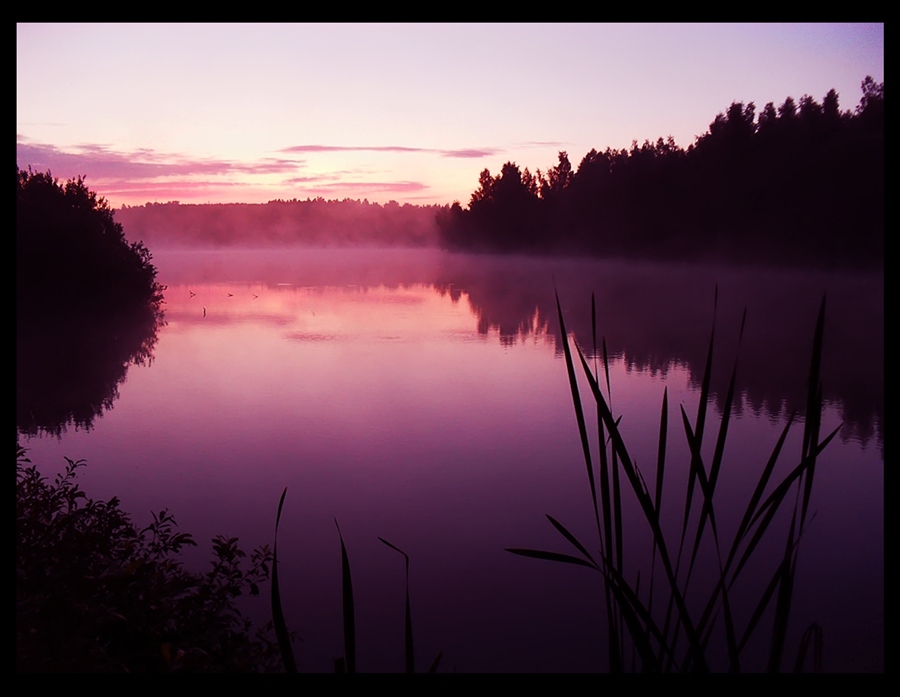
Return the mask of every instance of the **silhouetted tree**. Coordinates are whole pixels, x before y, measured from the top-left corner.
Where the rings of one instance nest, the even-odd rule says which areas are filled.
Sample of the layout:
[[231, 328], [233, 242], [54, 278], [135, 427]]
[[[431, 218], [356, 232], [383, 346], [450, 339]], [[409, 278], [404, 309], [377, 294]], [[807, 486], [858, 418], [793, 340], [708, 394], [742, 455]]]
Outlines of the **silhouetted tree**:
[[796, 104], [792, 97], [787, 97], [781, 106], [779, 107], [778, 112], [779, 118], [788, 121], [792, 119], [796, 116]]
[[573, 175], [572, 168], [565, 150], [558, 153], [558, 164], [547, 171], [546, 178], [541, 187], [541, 198], [548, 199], [559, 198], [571, 182]]
[[857, 109], [857, 114], [863, 114], [867, 111], [875, 109], [883, 109], [884, 87], [883, 83], [876, 83], [871, 76], [866, 76], [862, 82], [861, 87], [863, 94]]
[[71, 179], [63, 185], [49, 173], [38, 173], [17, 168], [16, 209], [17, 304], [20, 322], [35, 313], [41, 313], [41, 322], [49, 315], [85, 311], [96, 313], [123, 311], [148, 305], [160, 306], [163, 288], [156, 282], [156, 268], [152, 265], [150, 251], [140, 242], [128, 242], [105, 199], [88, 189], [82, 177]]

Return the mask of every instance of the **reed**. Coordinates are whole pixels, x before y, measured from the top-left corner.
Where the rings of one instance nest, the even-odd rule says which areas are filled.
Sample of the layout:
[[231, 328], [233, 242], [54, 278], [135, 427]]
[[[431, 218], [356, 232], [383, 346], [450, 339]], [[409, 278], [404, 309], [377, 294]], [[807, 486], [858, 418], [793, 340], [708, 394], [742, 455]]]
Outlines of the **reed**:
[[[820, 374], [825, 312], [825, 296], [819, 309], [812, 345], [801, 455], [781, 480], [773, 484], [773, 475], [795, 417], [791, 415], [761, 471], [731, 542], [726, 542], [717, 522], [715, 502], [734, 399], [738, 357], [733, 366], [711, 458], [705, 458], [702, 449], [706, 427], [713, 427], [707, 416], [715, 335], [716, 292], [713, 305], [713, 320], [696, 419], [692, 422], [682, 405], [680, 413], [690, 461], [676, 545], [664, 532], [661, 519], [666, 464], [670, 454], [667, 390], [663, 392], [657, 450], [655, 490], [651, 493], [619, 430], [620, 418], [613, 415], [606, 340], [597, 346], [596, 305], [592, 296], [593, 370], [578, 343], [572, 351], [558, 294], [556, 300], [567, 373], [588, 480], [597, 536], [596, 544], [585, 545], [552, 515], [546, 518], [578, 554], [509, 547], [508, 551], [518, 555], [587, 567], [601, 576], [606, 610], [610, 672], [624, 672], [628, 666], [645, 672], [707, 672], [713, 670], [708, 650], [715, 631], [723, 632], [729, 673], [743, 670], [742, 655], [750, 639], [762, 631], [761, 622], [769, 610], [773, 622], [768, 638], [767, 672], [780, 672], [783, 663], [800, 539], [810, 519], [809, 506], [817, 457], [839, 431], [840, 426], [820, 440], [822, 397]], [[773, 521], [781, 509], [791, 509], [783, 551], [744, 626], [739, 628], [730, 595], [763, 541], [777, 534]], [[652, 540], [649, 582], [642, 590], [639, 572], [632, 583], [623, 562], [623, 495], [631, 493], [643, 515]], [[686, 601], [701, 544], [711, 539], [716, 571], [712, 589], [698, 600]], [[804, 668], [806, 656], [812, 646], [814, 671], [821, 668], [822, 630], [814, 623], [804, 634], [793, 669], [799, 672]], [[596, 436], [597, 470], [587, 416], [577, 375], [580, 366], [597, 413]], [[602, 389], [598, 356], [602, 356], [606, 395]], [[738, 343], [738, 356], [746, 317], [745, 310]]]
[[[334, 660], [334, 673], [357, 673], [356, 656], [356, 629], [354, 600], [349, 557], [339, 525], [335, 518], [341, 547], [342, 573], [342, 591], [344, 654]], [[273, 564], [271, 591], [271, 603], [274, 628], [285, 673], [297, 673], [298, 669], [292, 646], [292, 636], [288, 630], [282, 604], [278, 570], [278, 559], [277, 536], [287, 488], [285, 487], [278, 504], [272, 560]], [[409, 584], [409, 556], [402, 550], [385, 539], [377, 537], [383, 544], [403, 555], [405, 562], [406, 585], [405, 612], [405, 669], [407, 673], [415, 673], [415, 660]], [[429, 673], [437, 672], [443, 653], [441, 650], [428, 668]]]
[[285, 673], [297, 673], [297, 667], [282, 606], [278, 570], [277, 538], [280, 521], [287, 490], [286, 486], [278, 503], [273, 550], [271, 597], [273, 623]]

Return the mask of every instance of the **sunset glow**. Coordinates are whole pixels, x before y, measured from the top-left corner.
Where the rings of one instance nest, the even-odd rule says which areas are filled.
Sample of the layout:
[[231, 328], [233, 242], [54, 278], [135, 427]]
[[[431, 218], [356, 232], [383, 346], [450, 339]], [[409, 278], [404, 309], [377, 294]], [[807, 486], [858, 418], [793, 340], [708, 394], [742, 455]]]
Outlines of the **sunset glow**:
[[857, 105], [864, 76], [884, 81], [884, 24], [689, 25], [447, 24], [278, 25], [258, 24], [18, 24], [17, 29], [17, 163], [66, 179], [80, 174], [115, 207], [176, 200], [187, 203], [264, 202], [279, 198], [368, 199], [373, 202], [466, 203], [484, 167], [496, 173], [507, 160], [534, 171], [554, 165], [558, 151], [566, 150], [575, 164], [592, 148], [629, 148], [632, 142], [669, 136], [686, 149], [732, 101], [768, 103], [809, 94], [819, 100], [834, 87], [845, 111]]

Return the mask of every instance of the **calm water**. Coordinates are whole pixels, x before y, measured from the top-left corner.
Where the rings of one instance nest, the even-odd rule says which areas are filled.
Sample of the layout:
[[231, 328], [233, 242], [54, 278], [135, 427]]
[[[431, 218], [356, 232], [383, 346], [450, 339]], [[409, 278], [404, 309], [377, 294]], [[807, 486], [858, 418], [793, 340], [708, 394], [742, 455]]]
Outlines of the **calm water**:
[[[503, 551], [508, 546], [570, 551], [544, 516], [550, 513], [586, 542], [597, 538], [555, 313], [554, 281], [574, 339], [590, 349], [590, 293], [596, 293], [599, 330], [611, 358], [612, 401], [632, 456], [652, 480], [663, 391], [668, 388], [670, 457], [662, 516], [677, 526], [687, 462], [679, 405], [694, 419], [718, 283], [715, 404], [721, 405], [735, 355], [742, 309], [748, 309], [737, 379], [740, 402], [730, 429], [718, 497], [722, 528], [737, 525], [728, 515], [744, 504], [790, 410], [802, 409], [815, 316], [827, 289], [823, 434], [845, 422], [841, 434], [825, 451], [816, 472], [813, 521], [802, 542], [786, 664], [791, 665], [802, 631], [814, 620], [824, 628], [826, 670], [883, 671], [884, 524], [883, 519], [883, 278], [868, 276], [573, 261], [502, 260], [426, 251], [157, 252], [153, 255], [166, 291], [166, 319], [149, 364], [130, 368], [114, 402], [88, 429], [69, 427], [62, 435], [26, 438], [31, 459], [49, 473], [63, 468], [63, 456], [88, 460], [81, 482], [92, 498], [118, 497], [140, 525], [165, 506], [201, 542], [219, 533], [239, 537], [247, 548], [272, 541], [278, 497], [288, 487], [279, 541], [286, 620], [303, 639], [294, 646], [302, 670], [328, 672], [342, 651], [339, 522], [350, 557], [357, 607], [358, 667], [365, 672], [403, 669], [404, 559], [377, 540], [382, 536], [411, 555], [410, 580], [418, 669], [443, 651], [441, 671], [578, 671], [606, 669], [605, 634], [599, 578], [586, 569], [518, 557]], [[780, 531], [748, 576], [747, 603], [761, 592], [785, 539]], [[626, 561], [635, 572], [646, 564], [642, 531]], [[798, 461], [800, 428], [788, 443], [783, 472]], [[186, 559], [198, 569], [206, 565], [211, 549], [207, 543]], [[633, 506], [626, 510], [626, 528], [643, 531], [646, 526]], [[750, 646], [746, 668], [763, 668], [761, 648]], [[247, 604], [250, 614], [267, 620], [268, 601]]]

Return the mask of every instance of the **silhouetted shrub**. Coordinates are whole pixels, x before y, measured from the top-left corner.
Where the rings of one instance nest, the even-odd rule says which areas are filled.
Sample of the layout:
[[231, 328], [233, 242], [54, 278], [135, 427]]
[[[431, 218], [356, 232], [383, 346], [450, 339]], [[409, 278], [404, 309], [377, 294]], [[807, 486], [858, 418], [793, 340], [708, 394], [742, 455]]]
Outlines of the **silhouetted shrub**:
[[251, 553], [249, 569], [242, 566], [247, 555], [239, 548], [237, 538], [216, 537], [213, 541], [214, 558], [211, 569], [205, 573], [186, 572], [176, 556], [185, 545], [196, 545], [189, 533], [177, 532], [175, 520], [166, 509], [153, 516], [153, 522], [142, 530], [135, 527], [115, 497], [106, 502], [89, 499], [75, 481], [77, 470], [85, 462], [69, 460], [65, 472], [49, 483], [17, 448], [16, 559], [16, 663], [19, 672], [142, 672], [181, 671], [204, 672], [257, 672], [277, 666], [277, 648], [262, 635], [251, 635], [251, 624], [236, 607], [235, 599], [242, 594], [258, 595], [258, 585], [268, 577], [271, 554], [266, 545]]

